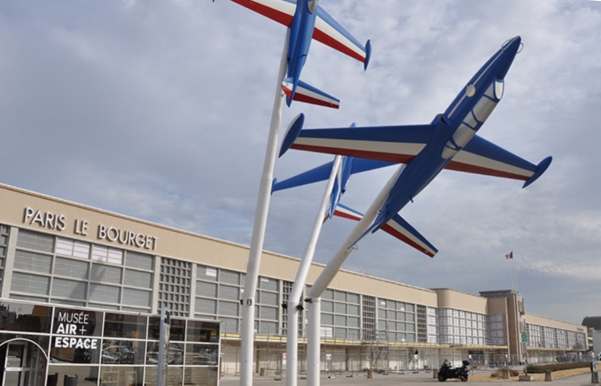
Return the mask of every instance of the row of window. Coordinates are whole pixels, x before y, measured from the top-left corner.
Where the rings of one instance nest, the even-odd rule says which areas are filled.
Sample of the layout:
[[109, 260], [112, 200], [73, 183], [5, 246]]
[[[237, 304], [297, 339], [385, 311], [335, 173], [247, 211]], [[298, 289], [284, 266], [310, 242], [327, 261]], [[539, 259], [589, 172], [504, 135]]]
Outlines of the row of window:
[[585, 348], [586, 339], [585, 334], [576, 332], [530, 324], [527, 324], [528, 346], [536, 348], [551, 348], [574, 349], [581, 349]]

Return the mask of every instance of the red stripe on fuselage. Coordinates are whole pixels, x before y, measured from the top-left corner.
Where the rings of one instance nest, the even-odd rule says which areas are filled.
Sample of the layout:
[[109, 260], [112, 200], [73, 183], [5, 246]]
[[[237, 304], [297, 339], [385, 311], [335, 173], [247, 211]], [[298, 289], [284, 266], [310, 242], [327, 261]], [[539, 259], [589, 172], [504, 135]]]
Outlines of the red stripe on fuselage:
[[260, 14], [278, 22], [286, 26], [290, 26], [293, 16], [275, 9], [268, 7], [264, 5], [251, 0], [231, 0], [234, 2], [239, 4]]
[[329, 46], [351, 57], [356, 59], [361, 62], [365, 62], [365, 56], [359, 54], [354, 51], [348, 47], [317, 28], [315, 28], [313, 34], [313, 38], [319, 41], [324, 44]]
[[356, 221], [360, 221], [361, 219], [361, 217], [356, 216], [349, 214], [349, 213], [336, 210], [335, 209], [334, 215], [335, 215], [339, 217], [348, 219]]
[[393, 228], [393, 227], [387, 224], [385, 224], [380, 228], [384, 231], [399, 239], [404, 242], [418, 250], [422, 252], [431, 257], [434, 257], [434, 254], [424, 248], [407, 237]]
[[290, 148], [301, 150], [324, 153], [332, 154], [349, 155], [368, 159], [385, 161], [399, 163], [407, 163], [414, 159], [415, 155], [408, 155], [389, 153], [383, 153], [379, 152], [349, 149], [312, 145], [294, 144]]
[[477, 174], [480, 174], [507, 178], [521, 180], [526, 181], [529, 177], [513, 173], [501, 171], [493, 169], [472, 165], [467, 164], [455, 161], [451, 161], [446, 167], [446, 169], [465, 172]]

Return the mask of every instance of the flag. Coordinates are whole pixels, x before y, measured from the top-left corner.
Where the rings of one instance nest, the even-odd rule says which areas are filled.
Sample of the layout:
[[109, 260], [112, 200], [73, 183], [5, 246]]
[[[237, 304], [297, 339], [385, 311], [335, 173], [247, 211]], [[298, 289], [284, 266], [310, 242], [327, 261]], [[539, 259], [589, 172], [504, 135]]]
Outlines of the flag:
[[512, 260], [513, 258], [513, 251], [508, 252], [510, 253], [505, 254], [506, 261], [507, 260]]

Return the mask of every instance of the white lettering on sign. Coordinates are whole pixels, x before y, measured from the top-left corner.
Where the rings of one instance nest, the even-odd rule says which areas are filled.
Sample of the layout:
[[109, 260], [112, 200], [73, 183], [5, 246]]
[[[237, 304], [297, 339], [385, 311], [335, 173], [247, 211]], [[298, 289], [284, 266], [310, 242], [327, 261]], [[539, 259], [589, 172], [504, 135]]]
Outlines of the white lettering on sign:
[[[120, 228], [114, 226], [99, 224], [97, 228], [96, 239], [127, 246], [149, 250], [156, 250], [158, 238], [153, 236], [142, 233]], [[25, 207], [23, 215], [23, 223], [48, 230], [61, 232], [66, 229], [67, 219], [65, 215], [48, 211], [44, 211], [30, 207]], [[77, 218], [72, 221], [72, 233], [79, 236], [88, 237], [88, 232], [90, 225], [88, 221], [84, 219]]]
[[152, 250], [156, 248], [157, 237], [156, 237], [121, 229], [111, 226], [101, 225], [98, 226], [98, 233], [97, 235], [98, 239], [120, 244], [130, 246]]
[[66, 217], [62, 214], [58, 214], [48, 211], [41, 211], [30, 207], [26, 207], [24, 211], [24, 215], [23, 222], [29, 225], [36, 225], [42, 228], [59, 231], [64, 231], [66, 224]]
[[98, 339], [92, 338], [67, 337], [66, 337], [55, 337], [54, 344], [55, 348], [83, 349], [93, 350], [98, 348]]
[[[90, 322], [90, 313], [83, 311], [61, 311], [57, 310], [55, 334], [70, 335], [88, 335], [88, 329]], [[57, 348], [84, 349], [98, 349], [98, 339], [83, 337], [56, 337], [54, 341], [54, 347]]]

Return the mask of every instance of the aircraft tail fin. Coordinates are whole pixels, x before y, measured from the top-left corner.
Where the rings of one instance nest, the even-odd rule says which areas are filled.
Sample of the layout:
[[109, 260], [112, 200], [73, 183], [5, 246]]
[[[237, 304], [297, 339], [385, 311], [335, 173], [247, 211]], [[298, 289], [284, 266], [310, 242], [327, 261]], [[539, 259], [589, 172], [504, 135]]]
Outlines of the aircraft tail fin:
[[[372, 225], [361, 237], [370, 232], [379, 229], [385, 232], [425, 254], [433, 258], [439, 250], [433, 245], [404, 219], [397, 214], [379, 227]], [[336, 208], [334, 215], [340, 217], [356, 221], [360, 221], [363, 217], [363, 214], [345, 205], [339, 203]]]
[[292, 100], [312, 104], [338, 109], [340, 105], [340, 100], [300, 80], [295, 84], [292, 78], [287, 78], [282, 83], [282, 90], [286, 96], [287, 103], [289, 106]]

